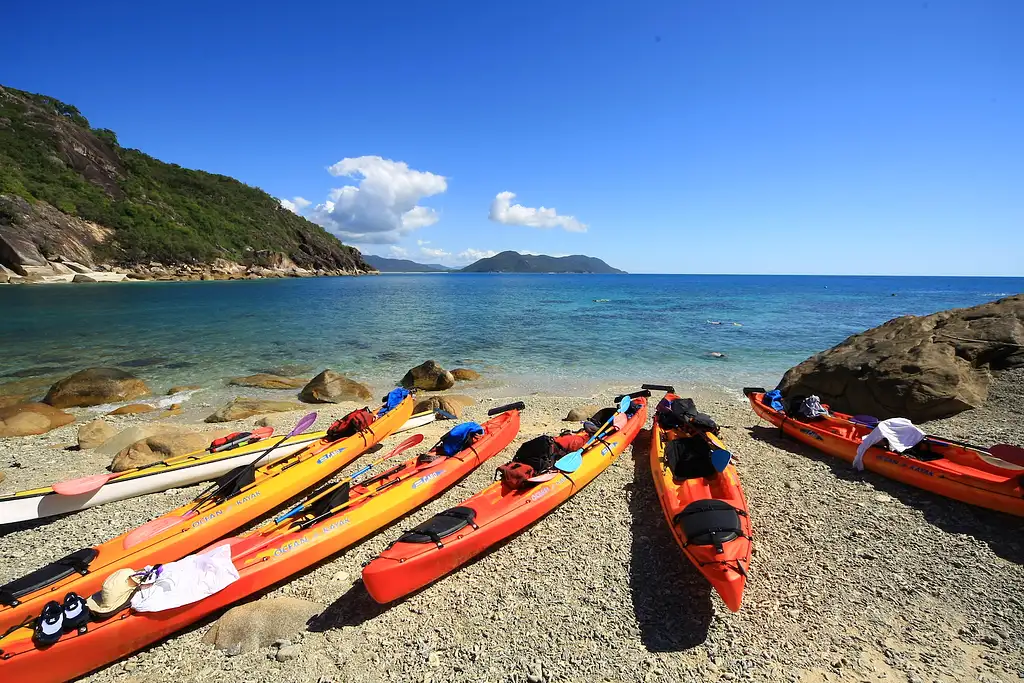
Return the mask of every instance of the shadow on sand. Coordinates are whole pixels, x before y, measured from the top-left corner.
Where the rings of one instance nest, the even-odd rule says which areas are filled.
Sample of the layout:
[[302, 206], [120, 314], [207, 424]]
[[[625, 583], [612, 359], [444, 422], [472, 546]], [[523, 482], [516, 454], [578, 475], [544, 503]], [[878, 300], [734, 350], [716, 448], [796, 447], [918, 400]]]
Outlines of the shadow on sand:
[[895, 481], [869, 471], [857, 472], [845, 461], [826, 454], [793, 439], [782, 435], [777, 427], [755, 426], [746, 428], [754, 438], [790, 453], [819, 461], [828, 465], [836, 477], [849, 481], [867, 481], [875, 488], [899, 500], [906, 505], [920, 510], [928, 522], [952, 534], [967, 534], [986, 543], [995, 554], [1006, 560], [1024, 565], [1024, 520], [1014, 516], [970, 505]]
[[706, 640], [713, 615], [710, 586], [680, 550], [664, 518], [651, 476], [649, 461], [650, 430], [642, 430], [633, 442], [634, 480], [628, 487], [632, 534], [630, 586], [634, 610], [641, 632], [642, 642], [650, 652], [678, 652], [700, 645]]

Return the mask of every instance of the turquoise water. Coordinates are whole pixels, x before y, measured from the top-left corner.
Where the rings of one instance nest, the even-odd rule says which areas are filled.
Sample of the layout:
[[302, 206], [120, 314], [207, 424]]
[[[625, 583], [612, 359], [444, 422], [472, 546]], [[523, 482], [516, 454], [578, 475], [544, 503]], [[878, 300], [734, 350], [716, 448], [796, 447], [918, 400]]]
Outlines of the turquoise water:
[[902, 314], [924, 314], [951, 307], [970, 306], [1024, 290], [1024, 278], [916, 278], [793, 276], [640, 275], [634, 276], [439, 274], [339, 278], [79, 286], [0, 286], [0, 383], [30, 376], [58, 376], [88, 366], [123, 366], [158, 386], [179, 383], [215, 383], [228, 377], [287, 364], [332, 368], [373, 384], [387, 385], [423, 359], [434, 358], [447, 367], [466, 366], [482, 370], [491, 378], [548, 389], [586, 380], [658, 381], [736, 388], [746, 384], [773, 385], [788, 367], [850, 335]]

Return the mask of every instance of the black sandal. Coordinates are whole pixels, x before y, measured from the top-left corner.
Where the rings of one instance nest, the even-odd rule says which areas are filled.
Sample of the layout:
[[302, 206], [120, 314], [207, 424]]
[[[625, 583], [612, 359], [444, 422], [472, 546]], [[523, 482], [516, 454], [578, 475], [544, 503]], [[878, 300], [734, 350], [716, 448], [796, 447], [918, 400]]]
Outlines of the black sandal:
[[51, 600], [44, 607], [40, 617], [36, 621], [33, 632], [33, 640], [37, 645], [44, 646], [52, 645], [58, 641], [64, 631], [64, 611], [60, 603]]
[[64, 598], [63, 605], [64, 622], [63, 627], [65, 633], [83, 629], [88, 622], [90, 617], [90, 611], [85, 602], [79, 595], [73, 592], [69, 592]]

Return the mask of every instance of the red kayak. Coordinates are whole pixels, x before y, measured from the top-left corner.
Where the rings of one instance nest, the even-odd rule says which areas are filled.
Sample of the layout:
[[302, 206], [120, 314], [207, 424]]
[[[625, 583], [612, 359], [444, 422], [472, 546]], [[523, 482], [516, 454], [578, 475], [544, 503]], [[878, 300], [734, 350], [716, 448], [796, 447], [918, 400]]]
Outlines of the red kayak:
[[730, 610], [739, 611], [752, 555], [751, 524], [746, 500], [737, 472], [728, 455], [724, 455], [721, 472], [714, 466], [712, 453], [726, 454], [724, 446], [712, 430], [690, 427], [685, 417], [680, 421], [671, 409], [681, 398], [669, 392], [659, 406], [651, 433], [650, 463], [655, 486], [663, 512], [675, 539], [686, 556], [708, 580]]
[[[495, 482], [458, 506], [445, 511], [406, 533], [364, 568], [361, 576], [369, 593], [378, 603], [386, 603], [404, 596], [448, 574], [496, 544], [534, 523], [576, 493], [613, 463], [633, 440], [647, 420], [647, 401], [643, 394], [626, 403], [629, 407], [621, 417], [621, 427], [596, 434], [601, 437], [583, 448], [581, 461], [573, 471], [567, 473], [554, 469], [534, 473], [535, 482], [530, 482], [521, 488], [513, 488], [504, 480]], [[581, 430], [577, 435], [585, 439], [588, 435]]]

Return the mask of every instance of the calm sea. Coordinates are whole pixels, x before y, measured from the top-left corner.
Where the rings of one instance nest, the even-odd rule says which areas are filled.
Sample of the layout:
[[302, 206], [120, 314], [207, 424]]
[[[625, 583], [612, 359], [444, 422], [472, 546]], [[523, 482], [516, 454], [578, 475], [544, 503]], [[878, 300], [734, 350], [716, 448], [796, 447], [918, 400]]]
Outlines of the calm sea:
[[317, 370], [327, 366], [376, 385], [387, 386], [413, 365], [432, 357], [448, 367], [465, 366], [482, 370], [493, 380], [549, 390], [594, 380], [670, 382], [735, 388], [747, 384], [774, 385], [787, 368], [855, 333], [902, 314], [925, 314], [952, 307], [969, 306], [1024, 291], [1024, 278], [657, 275], [450, 275], [438, 274], [340, 278], [75, 286], [0, 286], [0, 383], [32, 376], [58, 376], [88, 366], [125, 366], [157, 387], [180, 383], [216, 384], [227, 377], [290, 364]]

